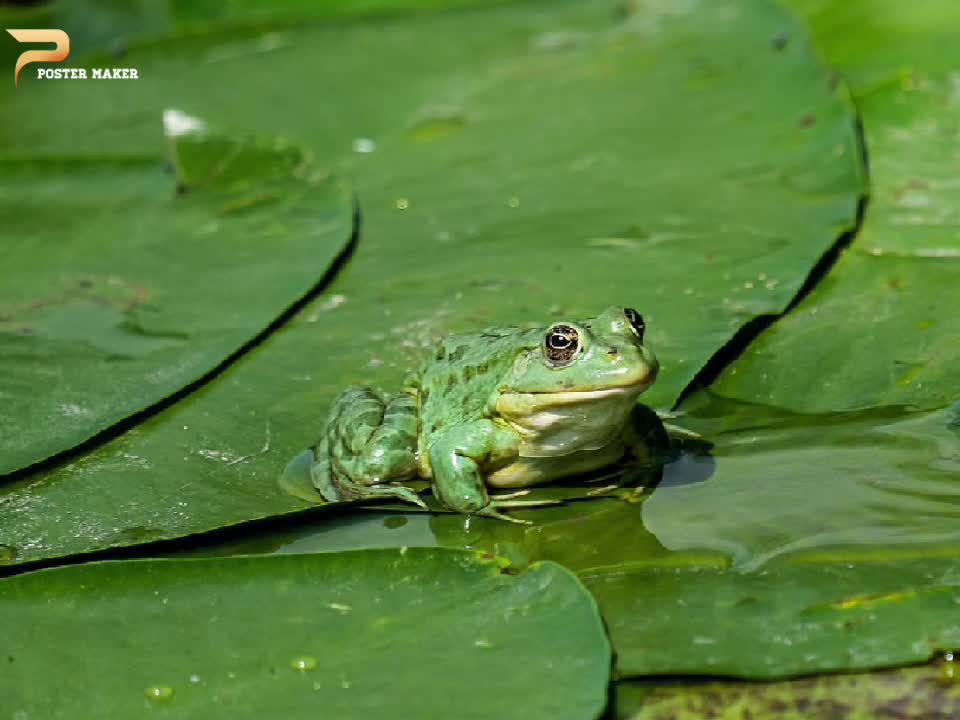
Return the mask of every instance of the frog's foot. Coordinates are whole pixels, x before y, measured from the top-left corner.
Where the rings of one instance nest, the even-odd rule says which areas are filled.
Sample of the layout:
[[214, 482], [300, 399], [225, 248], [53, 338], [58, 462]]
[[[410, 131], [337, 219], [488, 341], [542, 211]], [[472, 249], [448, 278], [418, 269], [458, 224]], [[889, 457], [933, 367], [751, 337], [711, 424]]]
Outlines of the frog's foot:
[[494, 501], [500, 502], [501, 501], [511, 500], [529, 495], [531, 491], [530, 489], [524, 489], [509, 493], [491, 494], [490, 493], [489, 498]]
[[704, 437], [700, 434], [676, 424], [670, 423], [664, 423], [664, 427], [670, 437], [679, 440], [699, 441], [704, 442]]
[[620, 489], [621, 485], [614, 483], [616, 484], [611, 484], [601, 487], [595, 488], [585, 493], [585, 496], [590, 497], [594, 497], [606, 495], [616, 490]]
[[373, 389], [351, 385], [332, 404], [324, 435], [313, 449], [313, 461], [310, 468], [310, 480], [317, 493], [326, 501], [366, 500], [386, 497], [399, 499], [426, 508], [425, 504], [413, 490], [398, 483], [416, 478], [417, 415], [412, 395], [403, 394], [387, 399]]
[[555, 499], [529, 500], [520, 500], [514, 499], [529, 494], [529, 489], [517, 492], [499, 495], [491, 495], [489, 503], [479, 510], [471, 514], [474, 514], [510, 522], [515, 524], [532, 525], [532, 521], [519, 519], [500, 512], [502, 510], [543, 507], [563, 504], [563, 501]]
[[379, 482], [369, 483], [355, 482], [349, 476], [337, 472], [331, 464], [327, 450], [327, 442], [324, 438], [313, 451], [315, 459], [310, 471], [313, 485], [322, 497], [329, 502], [352, 500], [368, 500], [382, 498], [394, 498], [417, 505], [424, 509], [428, 509], [423, 500], [411, 489], [396, 483], [383, 483]]
[[429, 509], [425, 502], [420, 498], [418, 494], [409, 488], [398, 484], [377, 484], [375, 485], [363, 486], [359, 491], [363, 499], [393, 498], [414, 504], [425, 510]]
[[362, 500], [369, 500], [385, 498], [393, 498], [414, 504], [426, 510], [428, 507], [415, 491], [400, 484], [394, 483], [380, 483], [366, 484], [356, 483], [346, 477], [340, 476], [331, 472], [329, 481], [318, 483], [318, 489], [323, 497], [329, 501]]

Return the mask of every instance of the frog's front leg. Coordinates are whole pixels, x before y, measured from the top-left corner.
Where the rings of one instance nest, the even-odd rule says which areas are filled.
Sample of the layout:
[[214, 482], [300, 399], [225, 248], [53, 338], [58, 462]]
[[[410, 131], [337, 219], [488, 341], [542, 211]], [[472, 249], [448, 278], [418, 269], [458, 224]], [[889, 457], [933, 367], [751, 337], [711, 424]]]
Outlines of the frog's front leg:
[[367, 387], [351, 386], [338, 397], [331, 408], [324, 437], [314, 450], [315, 458], [311, 473], [314, 485], [324, 498], [331, 501], [391, 496], [424, 506], [413, 490], [392, 483], [411, 479], [417, 475], [416, 451], [417, 447], [417, 412], [415, 400], [411, 394], [403, 393], [386, 401], [379, 393]]
[[523, 524], [528, 522], [511, 518], [499, 512], [499, 508], [513, 508], [555, 504], [554, 501], [530, 501], [514, 500], [520, 493], [491, 499], [487, 491], [481, 468], [509, 461], [517, 456], [520, 440], [516, 433], [489, 420], [481, 420], [451, 428], [431, 444], [429, 454], [433, 478], [433, 491], [440, 503], [457, 512], [487, 516]]

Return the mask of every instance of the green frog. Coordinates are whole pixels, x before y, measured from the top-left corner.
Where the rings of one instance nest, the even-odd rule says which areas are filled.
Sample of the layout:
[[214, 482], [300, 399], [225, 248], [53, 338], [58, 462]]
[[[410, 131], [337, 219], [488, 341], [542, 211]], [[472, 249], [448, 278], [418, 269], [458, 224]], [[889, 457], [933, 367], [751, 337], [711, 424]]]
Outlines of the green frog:
[[[332, 404], [324, 433], [317, 445], [291, 462], [281, 482], [288, 491], [306, 499], [331, 501], [391, 497], [423, 505], [417, 493], [400, 483], [420, 478], [430, 481], [437, 501], [450, 510], [519, 522], [501, 510], [545, 503], [517, 498], [526, 491], [491, 494], [490, 490], [523, 488], [612, 465], [628, 454], [646, 459], [653, 439], [667, 438], [655, 413], [637, 403], [637, 397], [655, 381], [659, 365], [652, 351], [644, 344], [645, 324], [641, 314], [630, 308], [609, 308], [598, 316], [580, 321], [560, 321], [536, 329], [494, 328], [477, 333], [452, 335], [441, 340], [434, 354], [407, 381], [402, 392], [391, 397], [366, 386], [349, 386]], [[309, 488], [290, 479], [305, 474], [309, 464]]]

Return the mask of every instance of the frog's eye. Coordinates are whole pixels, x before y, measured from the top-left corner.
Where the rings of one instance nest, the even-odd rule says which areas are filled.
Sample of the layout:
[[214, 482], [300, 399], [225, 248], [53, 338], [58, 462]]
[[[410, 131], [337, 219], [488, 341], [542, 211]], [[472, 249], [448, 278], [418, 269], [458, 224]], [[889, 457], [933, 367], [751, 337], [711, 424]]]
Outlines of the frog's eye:
[[579, 335], [576, 329], [568, 325], [558, 324], [548, 330], [544, 339], [544, 350], [546, 357], [550, 363], [556, 366], [564, 366], [571, 362], [579, 349]]
[[631, 308], [624, 308], [624, 314], [630, 325], [633, 332], [640, 342], [643, 341], [645, 330], [645, 323], [643, 317], [635, 310]]

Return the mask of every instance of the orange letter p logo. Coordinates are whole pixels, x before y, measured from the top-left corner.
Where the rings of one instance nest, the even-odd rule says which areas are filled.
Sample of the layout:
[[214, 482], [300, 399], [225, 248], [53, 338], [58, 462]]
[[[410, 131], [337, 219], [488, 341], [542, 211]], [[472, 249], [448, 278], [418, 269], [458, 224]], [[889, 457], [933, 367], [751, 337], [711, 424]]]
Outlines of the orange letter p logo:
[[17, 61], [15, 71], [15, 85], [18, 85], [19, 74], [22, 68], [31, 63], [38, 62], [58, 62], [66, 59], [69, 54], [70, 41], [68, 35], [63, 30], [49, 29], [10, 29], [6, 31], [20, 43], [38, 43], [47, 42], [55, 44], [55, 48], [51, 50], [30, 50], [21, 54]]

